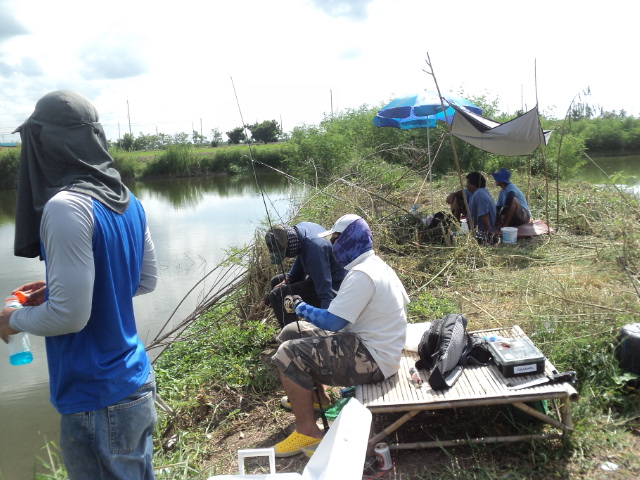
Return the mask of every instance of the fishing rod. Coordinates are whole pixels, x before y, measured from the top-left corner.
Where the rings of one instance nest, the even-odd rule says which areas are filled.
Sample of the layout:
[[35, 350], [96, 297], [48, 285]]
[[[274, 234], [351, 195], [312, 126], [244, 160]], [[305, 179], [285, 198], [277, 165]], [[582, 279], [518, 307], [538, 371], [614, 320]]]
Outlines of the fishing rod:
[[[249, 156], [255, 181], [260, 193], [266, 213], [268, 226], [269, 225], [270, 230], [273, 226], [268, 207], [265, 199], [266, 195], [263, 187], [258, 177], [256, 167], [256, 162], [253, 157], [251, 146], [251, 142], [247, 133], [247, 127], [244, 120], [233, 78], [231, 76], [231, 81], [244, 131], [248, 147]], [[313, 389], [315, 392], [325, 433], [329, 430], [329, 425], [321, 400], [319, 390], [317, 386], [317, 382], [314, 381], [314, 385]], [[278, 263], [282, 277], [286, 280], [286, 274], [284, 270], [284, 265], [281, 258]], [[299, 336], [303, 339], [298, 318], [296, 314], [295, 320]], [[285, 281], [286, 288], [288, 288], [289, 294], [293, 296], [291, 285]], [[281, 249], [277, 241], [273, 241], [271, 247]], [[282, 307], [284, 312], [284, 296], [282, 299], [283, 303]], [[275, 211], [278, 211], [272, 203]]]
[[627, 263], [623, 258], [618, 249], [612, 237], [608, 228], [605, 224], [598, 210], [594, 210], [597, 215], [599, 220], [608, 239], [611, 245], [615, 252], [617, 258], [623, 269], [627, 275], [635, 291], [637, 297], [640, 301], [640, 293], [636, 284], [638, 282], [633, 277], [631, 273], [628, 268]]

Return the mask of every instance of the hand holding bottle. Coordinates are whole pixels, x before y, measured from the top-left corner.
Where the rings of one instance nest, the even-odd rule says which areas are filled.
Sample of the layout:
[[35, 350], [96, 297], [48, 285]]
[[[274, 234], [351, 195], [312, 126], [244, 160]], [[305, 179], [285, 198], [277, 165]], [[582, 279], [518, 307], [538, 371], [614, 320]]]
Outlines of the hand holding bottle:
[[45, 292], [46, 282], [41, 280], [37, 280], [20, 286], [11, 293], [15, 294], [17, 292], [22, 292], [25, 298], [22, 302], [22, 306], [37, 306], [44, 303], [45, 297]]
[[19, 332], [10, 326], [9, 320], [11, 315], [15, 309], [10, 307], [6, 307], [0, 311], [0, 337], [5, 343], [9, 343], [9, 336]]
[[[5, 308], [2, 312], [2, 317], [0, 317], [0, 327], [6, 322], [5, 329], [0, 328], [0, 333], [3, 337], [3, 340], [8, 343], [9, 351], [9, 360], [12, 365], [17, 366], [30, 363], [33, 359], [29, 337], [25, 332], [18, 332], [9, 326], [9, 319], [12, 312], [16, 309], [22, 308], [28, 297], [23, 292], [18, 290], [5, 299]], [[5, 338], [3, 331], [8, 333], [9, 337]]]

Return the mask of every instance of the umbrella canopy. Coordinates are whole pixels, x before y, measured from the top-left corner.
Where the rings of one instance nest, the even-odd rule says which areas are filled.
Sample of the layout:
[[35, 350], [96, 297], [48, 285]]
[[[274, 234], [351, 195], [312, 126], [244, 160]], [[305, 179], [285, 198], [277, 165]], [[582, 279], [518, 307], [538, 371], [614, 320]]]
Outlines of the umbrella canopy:
[[[455, 110], [447, 104], [451, 103], [468, 111], [481, 115], [483, 110], [466, 99], [458, 95], [446, 92], [442, 97], [445, 101], [441, 102], [438, 92], [425, 90], [418, 93], [397, 98], [379, 110], [373, 120], [374, 125], [380, 127], [392, 127], [404, 130], [416, 128], [435, 128], [437, 120], [452, 123]], [[442, 109], [442, 102], [445, 106], [445, 110]]]

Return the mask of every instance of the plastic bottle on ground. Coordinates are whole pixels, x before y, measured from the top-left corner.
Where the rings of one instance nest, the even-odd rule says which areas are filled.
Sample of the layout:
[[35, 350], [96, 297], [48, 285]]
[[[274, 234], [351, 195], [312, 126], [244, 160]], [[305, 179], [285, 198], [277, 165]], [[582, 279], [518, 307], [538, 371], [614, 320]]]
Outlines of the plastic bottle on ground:
[[411, 368], [409, 371], [410, 377], [412, 382], [417, 386], [421, 386], [423, 382], [419, 372], [416, 368]]

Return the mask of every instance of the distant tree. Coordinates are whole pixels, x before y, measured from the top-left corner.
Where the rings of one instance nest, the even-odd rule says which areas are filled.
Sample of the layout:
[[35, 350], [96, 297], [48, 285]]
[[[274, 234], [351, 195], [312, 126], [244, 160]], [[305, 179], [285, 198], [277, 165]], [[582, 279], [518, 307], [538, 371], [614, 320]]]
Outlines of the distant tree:
[[196, 145], [201, 146], [205, 143], [207, 143], [207, 138], [196, 131], [194, 130], [192, 134], [193, 144]]
[[156, 140], [156, 147], [154, 148], [160, 149], [164, 149], [171, 145], [172, 143], [172, 139], [171, 135], [166, 134], [162, 133], [159, 133]]
[[211, 147], [215, 147], [219, 146], [223, 139], [222, 134], [218, 128], [213, 128], [210, 133], [211, 137]]
[[157, 135], [147, 135], [140, 132], [135, 140], [133, 146], [133, 150], [139, 151], [142, 150], [148, 150], [155, 149], [157, 144]]
[[225, 132], [229, 140], [230, 145], [231, 144], [240, 144], [241, 142], [246, 140], [246, 136], [243, 127], [237, 127], [229, 132]]
[[132, 151], [134, 147], [134, 145], [135, 139], [133, 135], [129, 133], [125, 133], [122, 138], [117, 141], [116, 143], [118, 147], [125, 151]]
[[571, 105], [569, 115], [572, 120], [588, 119], [592, 117], [595, 113], [593, 107], [588, 104], [584, 103], [575, 103]]
[[183, 133], [177, 133], [173, 135], [173, 144], [178, 145], [188, 145], [192, 143], [189, 140], [189, 135], [185, 132], [181, 132]]
[[256, 123], [252, 125], [248, 125], [247, 127], [251, 132], [252, 137], [254, 141], [263, 143], [276, 142], [281, 134], [280, 128], [278, 124], [274, 119], [270, 121], [264, 121], [260, 123]]

